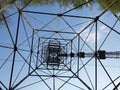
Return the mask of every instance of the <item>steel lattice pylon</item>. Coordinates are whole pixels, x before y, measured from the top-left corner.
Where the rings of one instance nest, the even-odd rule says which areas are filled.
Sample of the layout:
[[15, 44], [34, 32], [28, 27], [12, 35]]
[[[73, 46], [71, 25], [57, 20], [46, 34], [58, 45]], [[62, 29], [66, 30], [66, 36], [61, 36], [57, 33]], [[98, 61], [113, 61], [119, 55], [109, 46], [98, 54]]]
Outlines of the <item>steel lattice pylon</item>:
[[119, 73], [120, 63], [119, 61], [120, 57], [120, 49], [119, 45], [120, 33], [119, 28], [120, 22], [119, 17], [119, 13], [117, 14], [112, 13], [109, 9], [118, 1], [116, 0], [112, 2], [105, 10], [98, 10], [98, 5], [94, 0], [95, 5], [92, 7], [85, 6], [90, 3], [88, 2], [93, 2], [93, 0], [87, 2], [80, 5], [76, 7], [72, 7], [67, 8], [63, 6], [56, 4], [52, 6], [47, 5], [37, 6], [31, 6], [29, 1], [25, 6], [20, 6], [17, 1], [11, 5], [13, 6], [10, 10], [7, 6], [6, 9], [10, 14], [1, 13], [2, 17], [0, 20], [2, 23], [0, 30], [0, 90], [34, 90], [32, 89], [39, 90], [78, 90], [119, 90], [120, 80], [120, 71]]

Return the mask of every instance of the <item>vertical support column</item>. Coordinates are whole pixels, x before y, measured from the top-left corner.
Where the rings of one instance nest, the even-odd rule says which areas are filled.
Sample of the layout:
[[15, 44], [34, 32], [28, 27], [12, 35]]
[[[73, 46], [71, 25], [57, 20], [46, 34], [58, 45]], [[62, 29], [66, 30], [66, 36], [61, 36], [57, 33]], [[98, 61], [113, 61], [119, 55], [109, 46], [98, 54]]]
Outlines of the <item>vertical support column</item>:
[[32, 58], [33, 52], [33, 48], [34, 36], [34, 32], [33, 30], [32, 37], [31, 45], [30, 52], [30, 57], [29, 64], [28, 75], [30, 72], [30, 70]]
[[[79, 55], [80, 49], [80, 35], [78, 35], [78, 53]], [[77, 55], [78, 57], [77, 70], [78, 71], [79, 69], [79, 65], [80, 61], [79, 63], [80, 59], [78, 55]], [[79, 72], [77, 74], [79, 77]]]
[[[67, 55], [64, 60], [66, 61], [64, 61], [66, 65], [68, 63], [67, 60]], [[67, 53], [68, 45], [64, 46], [66, 47], [66, 55]]]
[[19, 34], [19, 30], [20, 18], [21, 16], [19, 11], [17, 26], [17, 29], [16, 34], [14, 48], [14, 52], [12, 61], [12, 65], [10, 77], [9, 85], [9, 89], [12, 89], [12, 83], [14, 70], [15, 64], [16, 55], [17, 49], [18, 38]]
[[[46, 47], [45, 47], [44, 42], [41, 43], [41, 47], [43, 48], [41, 49], [42, 50], [40, 54], [42, 55], [40, 57], [41, 57], [41, 62], [40, 63], [44, 63], [44, 62], [47, 62], [45, 61], [46, 59], [45, 57], [48, 57], [46, 56], [46, 52], [45, 52], [46, 50], [45, 49]], [[44, 57], [43, 57], [44, 56]]]
[[71, 48], [70, 59], [70, 70], [72, 66], [72, 39], [71, 42]]
[[97, 27], [97, 19], [94, 21], [96, 22], [95, 29], [95, 90], [97, 90], [97, 30], [98, 32]]
[[55, 71], [53, 67], [53, 90], [55, 90], [55, 85], [56, 87], [55, 82]]
[[38, 38], [38, 42], [37, 53], [37, 57], [36, 64], [36, 68], [38, 68], [38, 63], [39, 55], [40, 51], [39, 53], [40, 42], [40, 38]]

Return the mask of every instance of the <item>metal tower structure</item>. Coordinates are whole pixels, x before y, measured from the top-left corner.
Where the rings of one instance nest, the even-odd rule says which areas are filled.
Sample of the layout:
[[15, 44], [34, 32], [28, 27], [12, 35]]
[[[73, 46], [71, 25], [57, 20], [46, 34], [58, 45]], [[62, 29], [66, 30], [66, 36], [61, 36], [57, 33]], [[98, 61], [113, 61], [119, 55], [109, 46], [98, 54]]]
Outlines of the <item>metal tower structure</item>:
[[[0, 18], [1, 25], [0, 28], [0, 90], [120, 90], [120, 47], [119, 43], [120, 37], [120, 22], [119, 13], [115, 14], [109, 9], [116, 4], [118, 0], [114, 0], [108, 7], [107, 5], [105, 10], [101, 10], [95, 0], [91, 0], [87, 1], [75, 7], [71, 6], [67, 8], [60, 6], [56, 3], [53, 6], [49, 5], [33, 6], [29, 3], [22, 5], [17, 1], [8, 5], [13, 7], [11, 8], [6, 7], [0, 10], [0, 14], [2, 18]], [[93, 7], [87, 6], [87, 5], [94, 1]], [[5, 10], [10, 13], [1, 12]]]

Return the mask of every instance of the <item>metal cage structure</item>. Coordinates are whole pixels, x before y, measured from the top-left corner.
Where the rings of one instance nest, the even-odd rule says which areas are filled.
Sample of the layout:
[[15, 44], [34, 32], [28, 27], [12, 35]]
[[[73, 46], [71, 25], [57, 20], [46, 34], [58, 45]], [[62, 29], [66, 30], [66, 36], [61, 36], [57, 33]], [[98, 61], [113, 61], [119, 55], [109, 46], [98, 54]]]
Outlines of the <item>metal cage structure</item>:
[[44, 56], [44, 61], [47, 65], [48, 66], [53, 66], [53, 67], [55, 66], [60, 67], [58, 66], [64, 62], [64, 57], [62, 55], [63, 51], [65, 54], [64, 50], [61, 49], [64, 49], [61, 45], [60, 41], [55, 40], [53, 41], [50, 40], [48, 43], [48, 45], [43, 48], [45, 48], [44, 51], [45, 49], [44, 53], [45, 51]]
[[[116, 14], [112, 12], [110, 8], [116, 4], [118, 0], [114, 0], [108, 7], [107, 5], [105, 10], [101, 10], [96, 0], [86, 0], [86, 2], [81, 4], [77, 6], [70, 6], [68, 7], [62, 6], [57, 3], [51, 6], [49, 5], [43, 5], [31, 6], [31, 0], [25, 5], [21, 5], [18, 0], [13, 3], [11, 3], [7, 6], [0, 9], [0, 25], [1, 23], [0, 30], [0, 90], [120, 90], [120, 47], [119, 43], [120, 37], [120, 22], [119, 13]], [[94, 2], [93, 6], [89, 6], [90, 2]], [[12, 5], [12, 8], [7, 7]], [[8, 13], [4, 12], [3, 10], [7, 11]]]

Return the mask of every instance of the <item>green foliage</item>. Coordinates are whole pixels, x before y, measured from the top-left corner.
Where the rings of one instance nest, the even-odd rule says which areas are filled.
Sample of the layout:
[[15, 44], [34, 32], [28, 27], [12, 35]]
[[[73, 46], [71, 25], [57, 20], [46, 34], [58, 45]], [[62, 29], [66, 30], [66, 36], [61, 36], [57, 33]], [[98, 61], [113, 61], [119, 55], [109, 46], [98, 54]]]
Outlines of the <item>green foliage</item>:
[[[48, 5], [57, 3], [61, 6], [67, 7], [72, 6], [78, 6], [86, 2], [88, 0], [32, 0], [31, 5]], [[29, 0], [20, 0], [23, 2], [27, 1]]]
[[[71, 6], [76, 7], [74, 6], [78, 6], [86, 2], [88, 0], [32, 0], [30, 4], [30, 6], [43, 5], [49, 5], [57, 3], [61, 6], [67, 7]], [[7, 6], [9, 4], [11, 4], [15, 2], [16, 1], [17, 1], [18, 4], [22, 6], [23, 6], [29, 2], [29, 0], [2, 0], [0, 2], [0, 10]], [[5, 10], [1, 12], [0, 11], [0, 15], [2, 12], [8, 12]], [[1, 14], [0, 17], [1, 18], [2, 18]], [[81, 7], [80, 6], [80, 8], [81, 8]]]
[[55, 2], [54, 0], [32, 0], [32, 4], [34, 5], [38, 5], [39, 4], [40, 5], [51, 4]]
[[[115, 0], [97, 0], [98, 4], [99, 4], [101, 9], [104, 10], [114, 2]], [[120, 0], [117, 0], [117, 2], [109, 9], [114, 13], [119, 13], [120, 11]]]
[[[32, 0], [30, 4], [30, 6], [43, 5], [49, 5], [57, 3], [61, 6], [67, 7], [72, 6], [74, 7], [79, 6], [88, 1], [89, 0]], [[9, 4], [11, 4], [15, 2], [16, 1], [21, 5], [23, 5], [23, 6], [29, 2], [29, 0], [4, 0], [0, 0], [0, 10]], [[104, 10], [115, 0], [96, 0], [102, 10]], [[120, 0], [117, 0], [117, 3], [113, 5], [110, 9], [112, 12], [116, 13], [120, 12], [120, 7], [119, 9], [120, 5]], [[2, 18], [2, 13], [4, 12], [8, 12], [5, 10], [1, 12], [0, 13], [0, 21]], [[95, 2], [90, 2], [89, 5], [93, 6], [91, 5]], [[82, 8], [83, 7], [79, 7], [78, 9]], [[87, 3], [86, 5], [88, 5]]]
[[[1, 0], [0, 3], [0, 10], [4, 7], [9, 3], [8, 0], [4, 1], [6, 0]], [[0, 27], [3, 23], [3, 18], [2, 14], [5, 13], [3, 14], [7, 14], [6, 10], [4, 10], [0, 12]]]
[[[69, 6], [75, 6], [73, 7], [78, 6], [86, 2], [87, 1], [89, 0], [32, 0], [32, 5], [41, 5], [52, 4], [57, 3], [62, 6], [68, 7]], [[94, 0], [97, 1], [100, 6], [101, 9], [104, 10], [113, 2], [116, 0]], [[110, 9], [112, 12], [116, 13], [120, 12], [120, 8], [119, 10], [120, 4], [120, 0], [117, 0], [117, 3], [113, 5]], [[88, 3], [92, 5], [94, 2], [94, 1], [90, 3]]]
[[0, 2], [0, 9], [9, 3], [7, 2], [9, 1], [2, 0]]
[[[37, 5], [48, 5], [57, 3], [61, 6], [66, 6], [64, 7], [73, 6], [78, 6], [88, 1], [89, 0], [32, 0], [31, 4], [29, 4], [34, 6]], [[26, 4], [29, 0], [0, 0], [0, 9], [4, 7], [6, 5], [10, 3], [14, 3], [12, 2], [16, 1], [18, 2], [22, 5]], [[103, 10], [107, 9], [105, 8], [107, 7], [115, 0], [96, 0], [100, 6], [101, 9]], [[115, 13], [116, 13], [120, 12], [120, 8], [119, 10], [120, 4], [120, 0], [117, 0], [117, 3], [113, 5], [114, 6], [109, 9], [114, 12]], [[91, 2], [90, 4], [92, 4]]]

